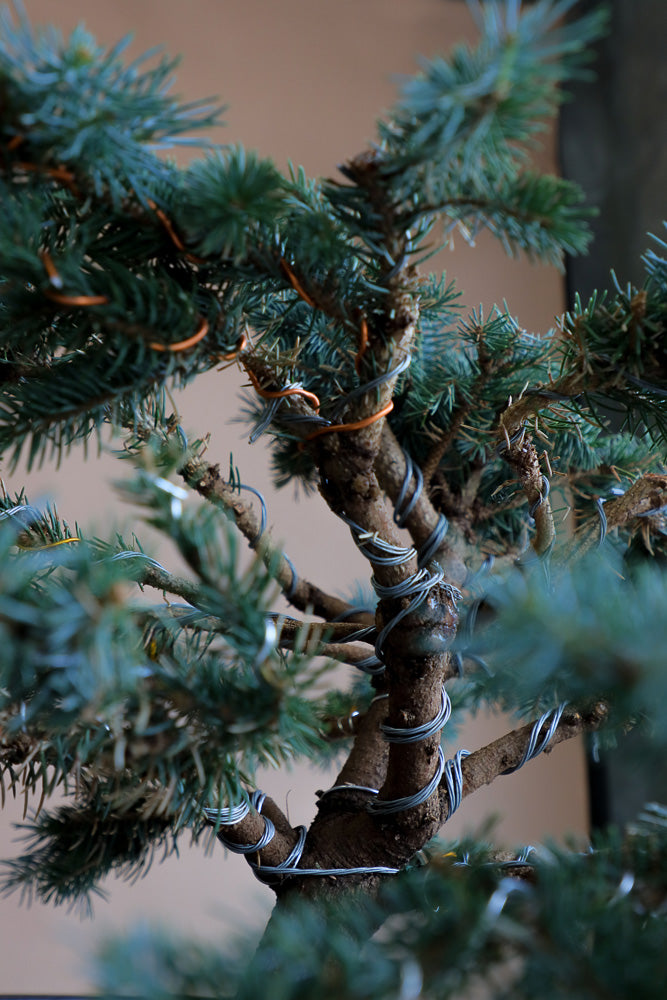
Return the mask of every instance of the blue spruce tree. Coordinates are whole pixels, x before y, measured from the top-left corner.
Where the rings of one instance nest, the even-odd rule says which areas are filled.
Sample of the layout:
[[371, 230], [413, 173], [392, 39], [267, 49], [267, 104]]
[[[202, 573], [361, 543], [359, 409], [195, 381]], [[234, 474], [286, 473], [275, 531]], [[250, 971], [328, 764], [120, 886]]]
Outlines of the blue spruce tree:
[[[69, 528], [60, 511], [36, 509], [20, 485], [0, 499], [0, 762], [3, 790], [36, 796], [23, 854], [5, 866], [4, 889], [55, 902], [86, 902], [109, 871], [133, 877], [183, 838], [222, 841], [276, 897], [276, 909], [255, 956], [234, 956], [145, 935], [106, 949], [102, 975], [108, 994], [258, 997], [269, 987], [274, 997], [461, 997], [480, 982], [491, 996], [655, 997], [664, 981], [667, 813], [651, 804], [630, 830], [606, 832], [584, 853], [549, 847], [508, 858], [488, 843], [438, 840], [462, 800], [578, 733], [594, 733], [602, 746], [630, 726], [644, 733], [647, 761], [665, 753], [667, 434], [667, 262], [664, 244], [655, 239], [644, 257], [645, 281], [579, 301], [555, 330], [529, 336], [509, 311], [467, 311], [456, 288], [424, 266], [451, 231], [490, 230], [508, 250], [557, 264], [588, 246], [587, 210], [576, 184], [532, 170], [527, 152], [577, 76], [585, 74], [605, 19], [597, 12], [577, 15], [575, 0], [489, 2], [471, 4], [481, 30], [478, 44], [426, 63], [379, 126], [376, 144], [342, 165], [336, 182], [289, 174], [238, 146], [215, 150], [181, 170], [153, 150], [218, 123], [219, 110], [169, 97], [170, 62], [123, 61], [125, 42], [105, 51], [81, 30], [65, 41], [4, 12], [0, 45], [0, 443], [7, 478], [22, 457], [39, 464], [111, 428], [133, 470], [123, 490], [143, 520], [176, 544], [189, 573], [180, 578], [145, 553], [139, 536], [100, 538]], [[169, 391], [222, 364], [235, 365], [253, 387], [248, 425], [270, 441], [276, 482], [316, 490], [368, 562], [375, 606], [360, 607], [305, 579], [272, 538], [233, 461], [225, 472], [181, 426]], [[254, 782], [260, 764], [336, 757], [341, 767], [310, 828], [296, 826]], [[489, 704], [518, 714], [519, 726], [483, 748], [445, 758], [440, 736], [450, 720]], [[356, 667], [356, 681], [346, 689], [320, 658]], [[271, 610], [278, 588], [295, 609], [292, 617]], [[248, 569], [238, 567], [242, 540], [256, 553]], [[131, 587], [158, 595], [157, 603], [135, 601]], [[608, 429], [609, 407], [623, 414], [620, 430]], [[49, 809], [48, 798], [64, 787], [67, 804]]]

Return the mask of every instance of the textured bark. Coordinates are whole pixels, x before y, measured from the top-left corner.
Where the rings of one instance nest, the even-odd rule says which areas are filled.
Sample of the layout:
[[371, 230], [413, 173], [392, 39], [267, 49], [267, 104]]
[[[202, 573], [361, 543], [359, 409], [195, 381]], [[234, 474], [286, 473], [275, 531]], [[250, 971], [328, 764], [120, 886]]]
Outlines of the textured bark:
[[[389, 425], [385, 423], [382, 432], [382, 446], [376, 458], [375, 469], [379, 482], [389, 498], [395, 503], [406, 476], [406, 462], [404, 454]], [[461, 556], [467, 547], [456, 523], [450, 522], [450, 527], [438, 550], [434, 552], [432, 559], [445, 569], [446, 578], [453, 586], [460, 586], [465, 578], [467, 570]], [[406, 520], [406, 527], [418, 548], [425, 543], [437, 525], [439, 518], [438, 512], [424, 488]]]
[[[489, 784], [502, 774], [517, 767], [522, 759], [534, 727], [534, 722], [504, 735], [495, 741], [476, 751], [462, 761], [463, 791], [463, 799], [484, 785]], [[604, 702], [600, 702], [582, 711], [573, 710], [564, 712], [544, 753], [548, 753], [558, 744], [582, 733], [595, 731], [604, 723], [608, 714], [608, 707]], [[449, 802], [446, 788], [441, 784], [440, 793], [443, 821], [449, 813]]]
[[[266, 563], [277, 564], [275, 571], [277, 580], [291, 604], [299, 610], [330, 619], [349, 614], [352, 609], [348, 603], [323, 591], [313, 583], [299, 577], [295, 581], [291, 566], [274, 544], [268, 531], [260, 537], [260, 521], [251, 505], [246, 503], [220, 473], [220, 466], [191, 459], [180, 471], [185, 481], [202, 496], [211, 502], [219, 505], [232, 514], [239, 529], [253, 549], [259, 549]], [[369, 624], [370, 618], [362, 613], [355, 613], [355, 620]]]

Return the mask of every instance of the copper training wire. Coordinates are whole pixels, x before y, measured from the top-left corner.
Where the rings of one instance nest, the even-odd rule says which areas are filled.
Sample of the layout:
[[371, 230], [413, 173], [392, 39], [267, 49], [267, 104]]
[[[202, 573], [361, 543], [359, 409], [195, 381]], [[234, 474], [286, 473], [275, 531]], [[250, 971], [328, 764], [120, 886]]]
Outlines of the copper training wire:
[[167, 232], [172, 242], [180, 252], [186, 252], [186, 248], [182, 241], [176, 232], [169, 218], [163, 210], [159, 208], [155, 202], [151, 199], [147, 199], [147, 203], [149, 207], [155, 214]]
[[44, 173], [54, 179], [62, 182], [71, 188], [75, 185], [75, 175], [65, 167], [50, 167], [19, 160], [15, 165], [20, 169], [27, 171]]
[[167, 214], [151, 199], [147, 199], [147, 203], [149, 207], [155, 214], [161, 223], [175, 247], [189, 260], [196, 263], [201, 263], [204, 259], [189, 252], [174, 227]]
[[298, 395], [309, 401], [315, 410], [319, 410], [320, 406], [320, 400], [316, 395], [300, 387], [296, 386], [289, 387], [282, 390], [265, 390], [260, 384], [255, 374], [246, 367], [246, 371], [251, 381], [254, 388], [261, 397], [269, 399], [281, 399], [290, 396]]
[[229, 362], [236, 360], [240, 354], [244, 351], [248, 343], [248, 339], [245, 333], [243, 333], [234, 350], [227, 354], [219, 355], [217, 358], [218, 361]]
[[349, 432], [362, 429], [370, 425], [385, 416], [393, 410], [394, 404], [392, 400], [378, 412], [360, 420], [355, 422], [344, 424], [321, 427], [310, 433], [304, 438], [302, 444], [312, 440], [322, 435], [330, 433]]
[[316, 304], [314, 301], [302, 287], [292, 269], [288, 263], [284, 258], [280, 258], [280, 264], [281, 268], [285, 274], [292, 288], [296, 291], [300, 298], [313, 308], [317, 308]]
[[359, 345], [357, 353], [355, 357], [355, 368], [358, 374], [359, 373], [363, 357], [368, 347], [369, 342], [368, 337], [368, 326], [365, 317], [362, 316], [360, 322], [360, 330]]
[[70, 296], [56, 292], [48, 288], [44, 293], [46, 297], [60, 305], [67, 306], [79, 306], [83, 307], [108, 304], [109, 300], [105, 295], [96, 295], [88, 296], [84, 295]]
[[201, 318], [200, 324], [195, 334], [185, 340], [171, 344], [164, 344], [157, 342], [149, 342], [148, 345], [153, 350], [165, 352], [178, 352], [189, 348], [195, 345], [203, 339], [207, 334], [209, 330], [209, 326], [208, 322], [205, 318]]
[[[207, 319], [201, 318], [200, 324], [195, 334], [184, 340], [169, 345], [154, 341], [148, 342], [148, 346], [154, 350], [165, 352], [176, 352], [185, 350], [195, 345], [205, 337], [210, 329]], [[70, 296], [55, 291], [51, 289], [47, 289], [44, 294], [51, 300], [61, 305], [68, 306], [91, 306], [108, 304], [109, 298], [103, 295], [81, 296]], [[48, 250], [44, 250], [39, 253], [46, 272], [52, 284], [63, 284], [60, 276]]]
[[[46, 297], [60, 305], [67, 306], [79, 306], [83, 307], [108, 304], [109, 300], [107, 296], [101, 295], [80, 295], [72, 296], [64, 294], [53, 289], [47, 289], [44, 293]], [[62, 287], [62, 280], [48, 250], [41, 250], [40, 255], [43, 266], [52, 285]]]
[[[52, 167], [42, 164], [25, 161], [18, 161], [14, 165], [20, 169], [30, 172], [39, 172], [44, 173], [56, 180], [61, 181], [76, 194], [75, 177], [74, 173], [64, 166]], [[21, 134], [16, 134], [7, 142], [7, 149], [12, 152], [19, 148], [25, 141], [25, 136]]]
[[57, 270], [50, 254], [46, 249], [39, 252], [41, 260], [50, 282], [55, 288], [61, 288], [63, 284], [62, 279]]

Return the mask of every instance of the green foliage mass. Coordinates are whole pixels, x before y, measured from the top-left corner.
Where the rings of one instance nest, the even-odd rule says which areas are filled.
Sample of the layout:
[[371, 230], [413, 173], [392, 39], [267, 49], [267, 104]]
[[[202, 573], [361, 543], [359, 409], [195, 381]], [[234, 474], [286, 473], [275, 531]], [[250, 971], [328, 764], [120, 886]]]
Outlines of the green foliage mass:
[[[29, 531], [49, 537], [46, 550], [15, 549], [16, 527], [13, 518], [0, 521], [4, 566], [0, 596], [0, 637], [4, 646], [0, 714], [5, 739], [30, 737], [33, 753], [25, 766], [15, 770], [10, 762], [3, 779], [11, 786], [50, 795], [57, 786], [93, 782], [86, 809], [74, 805], [55, 815], [42, 811], [32, 834], [43, 846], [6, 883], [57, 901], [86, 897], [107, 870], [119, 868], [129, 875], [149, 862], [157, 843], [175, 839], [187, 827], [195, 839], [206, 832], [202, 812], [207, 806], [244, 797], [257, 767], [317, 753], [321, 746], [317, 701], [308, 696], [314, 680], [304, 656], [284, 657], [276, 650], [267, 630], [267, 613], [275, 593], [274, 578], [259, 559], [241, 573], [236, 532], [229, 520], [212, 508], [201, 508], [174, 519], [169, 496], [143, 473], [123, 488], [150, 510], [150, 522], [174, 542], [194, 574], [190, 585], [174, 579], [140, 549], [83, 539], [52, 548], [58, 534], [73, 539], [61, 530], [52, 531], [44, 519], [32, 523]], [[127, 604], [126, 589], [157, 569], [160, 586], [184, 591], [197, 605], [183, 604], [181, 615], [173, 616], [174, 605]], [[94, 831], [108, 823], [128, 847], [117, 851], [115, 834], [101, 843]], [[79, 834], [72, 840], [72, 816]], [[8, 498], [5, 510], [17, 507]]]
[[[100, 979], [103, 991], [154, 997], [185, 996], [255, 998], [270, 977], [272, 994], [282, 1000], [337, 998], [461, 997], [471, 991], [491, 989], [494, 997], [547, 998], [604, 996], [620, 1000], [635, 991], [644, 999], [660, 996], [664, 955], [664, 917], [654, 909], [651, 885], [664, 889], [665, 811], [650, 807], [625, 843], [615, 834], [597, 837], [594, 852], [582, 853], [549, 847], [530, 857], [537, 877], [530, 885], [512, 876], [513, 866], [494, 863], [486, 844], [436, 844], [429, 865], [412, 869], [385, 885], [377, 902], [361, 897], [345, 907], [299, 904], [276, 916], [255, 956], [240, 941], [226, 952], [183, 941], [147, 927], [104, 948]], [[351, 940], [365, 941], [362, 948], [351, 946]]]

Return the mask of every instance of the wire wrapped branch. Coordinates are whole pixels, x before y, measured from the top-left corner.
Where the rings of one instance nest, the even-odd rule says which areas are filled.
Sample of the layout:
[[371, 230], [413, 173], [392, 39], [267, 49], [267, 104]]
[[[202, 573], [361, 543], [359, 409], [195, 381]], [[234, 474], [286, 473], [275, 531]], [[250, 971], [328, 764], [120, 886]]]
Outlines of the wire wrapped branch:
[[154, 560], [137, 551], [138, 552], [123, 552], [112, 558], [123, 558], [129, 561], [133, 556], [136, 560], [136, 568], [133, 576], [141, 585], [149, 586], [155, 589], [182, 597], [186, 601], [196, 607], [200, 606], [202, 597], [200, 587], [188, 579], [172, 574]]
[[[604, 518], [605, 532], [618, 528], [627, 527], [634, 519], [652, 516], [667, 506], [667, 474], [647, 473], [635, 481], [622, 495], [608, 499], [604, 505]], [[600, 542], [599, 517], [582, 525], [566, 549], [565, 558], [579, 557]]]
[[[279, 614], [273, 614], [266, 617], [276, 625], [278, 632], [275, 641], [278, 647], [288, 650], [299, 650], [309, 656], [322, 656], [355, 666], [369, 657], [368, 648], [346, 641], [347, 636], [363, 638], [359, 633], [376, 632], [372, 627], [359, 628], [358, 624], [339, 623], [341, 642], [331, 642], [326, 639], [328, 628], [318, 623], [314, 626], [291, 619], [284, 620]], [[142, 569], [139, 581], [142, 585], [148, 585], [169, 593], [187, 594], [189, 602], [197, 608], [199, 595], [197, 587], [154, 566], [150, 565]], [[166, 608], [175, 621], [181, 620], [184, 628], [195, 627], [200, 631], [208, 631], [224, 635], [227, 630], [224, 620], [211, 616], [199, 615], [193, 618], [192, 609], [186, 605], [171, 605]], [[138, 619], [148, 623], [154, 619], [151, 614], [138, 609]]]
[[308, 647], [314, 646], [318, 647], [324, 642], [347, 642], [353, 639], [357, 639], [372, 642], [371, 635], [375, 630], [371, 625], [360, 629], [358, 622], [351, 621], [331, 622], [307, 622], [292, 618], [277, 613], [271, 615], [275, 621], [279, 631], [279, 638], [294, 641], [298, 638], [300, 643]]
[[388, 704], [387, 697], [374, 699], [366, 712], [356, 717], [354, 725], [354, 742], [347, 758], [331, 789], [324, 793], [320, 793], [318, 807], [321, 815], [325, 816], [352, 803], [355, 799], [350, 797], [352, 790], [365, 788], [378, 789], [384, 784], [390, 745], [382, 738], [381, 725], [386, 718]]
[[[484, 785], [489, 784], [501, 775], [513, 772], [525, 762], [527, 749], [535, 738], [536, 723], [532, 723], [510, 732], [484, 747], [467, 755], [459, 761], [461, 780], [457, 793], [458, 801], [454, 805]], [[599, 702], [584, 710], [563, 709], [544, 749], [547, 753], [553, 746], [586, 732], [598, 730], [608, 717], [608, 706], [603, 702]], [[452, 814], [452, 788], [448, 788], [447, 782], [444, 778], [440, 786], [440, 799], [442, 823]], [[546, 728], [547, 719], [538, 720]], [[545, 734], [541, 732], [542, 740]]]
[[248, 861], [255, 870], [261, 869], [262, 865], [273, 866], [279, 865], [293, 851], [299, 840], [299, 833], [292, 828], [290, 823], [274, 801], [265, 795], [261, 795], [261, 803], [257, 792], [251, 798], [254, 808], [249, 808], [244, 805], [220, 810], [210, 808], [205, 811], [207, 820], [215, 829], [217, 836], [230, 851], [246, 855]]
[[[367, 660], [369, 655], [368, 649], [358, 645], [349, 645], [333, 643], [321, 643], [313, 647], [307, 644], [306, 648], [307, 654], [322, 656], [353, 666], [357, 666]], [[282, 649], [292, 650], [298, 647], [295, 640], [287, 638], [280, 638], [278, 644]]]
[[596, 389], [599, 379], [591, 372], [576, 371], [546, 384], [528, 388], [516, 399], [511, 402], [502, 415], [501, 422], [506, 429], [510, 437], [529, 420], [556, 403], [572, 401], [578, 402], [583, 391], [590, 392]]
[[[347, 602], [323, 591], [314, 584], [299, 577], [295, 582], [294, 570], [290, 563], [273, 544], [269, 533], [262, 533], [261, 524], [252, 506], [243, 500], [233, 486], [224, 479], [220, 472], [219, 466], [192, 459], [179, 470], [184, 480], [204, 498], [232, 513], [237, 526], [252, 548], [261, 551], [265, 563], [274, 567], [276, 578], [292, 605], [303, 612], [309, 612], [327, 619], [332, 619], [349, 613], [352, 609]], [[369, 624], [369, 616], [361, 612], [356, 620]]]
[[428, 559], [438, 562], [444, 569], [447, 580], [455, 586], [460, 586], [466, 575], [466, 569], [444, 528], [443, 517], [434, 507], [424, 489], [418, 489], [417, 481], [410, 487], [409, 460], [388, 424], [384, 424], [382, 431], [381, 447], [375, 461], [375, 469], [380, 485], [392, 502], [396, 504], [408, 481], [408, 488], [412, 490], [410, 497], [411, 506], [400, 522], [409, 532], [416, 546], [421, 552], [428, 545]]
[[[388, 503], [374, 467], [383, 446], [383, 423], [363, 424], [339, 441], [336, 435], [322, 436], [316, 460], [321, 472], [322, 492], [332, 510], [349, 525], [356, 543], [373, 568], [372, 584], [380, 598], [375, 666], [367, 668], [377, 675], [386, 669], [388, 733], [397, 730], [421, 734], [415, 741], [383, 735], [389, 746], [378, 759], [386, 760], [386, 775], [375, 784], [359, 779], [352, 767], [352, 781], [346, 769], [327, 796], [357, 793], [372, 797], [369, 806], [384, 840], [391, 840], [396, 833], [417, 845], [427, 828], [435, 832], [439, 817], [436, 790], [442, 771], [439, 729], [447, 715], [441, 713], [442, 687], [447, 659], [447, 641], [453, 636], [455, 621], [454, 590], [443, 582], [443, 571], [431, 561], [441, 532], [432, 527], [419, 551], [402, 545], [397, 529], [407, 522], [412, 505], [405, 495], [405, 474], [391, 497], [395, 509]], [[391, 314], [386, 316], [385, 342], [379, 344], [371, 338], [367, 351], [375, 356], [379, 370], [389, 370], [397, 355], [386, 357], [387, 343], [393, 340], [400, 360], [410, 354], [418, 313], [410, 294], [400, 288], [391, 288]], [[379, 406], [389, 406], [395, 380], [395, 376], [380, 387]], [[369, 401], [361, 397], [361, 416]], [[362, 731], [358, 726], [355, 747], [360, 743]], [[433, 719], [439, 720], [435, 731], [429, 728]]]

